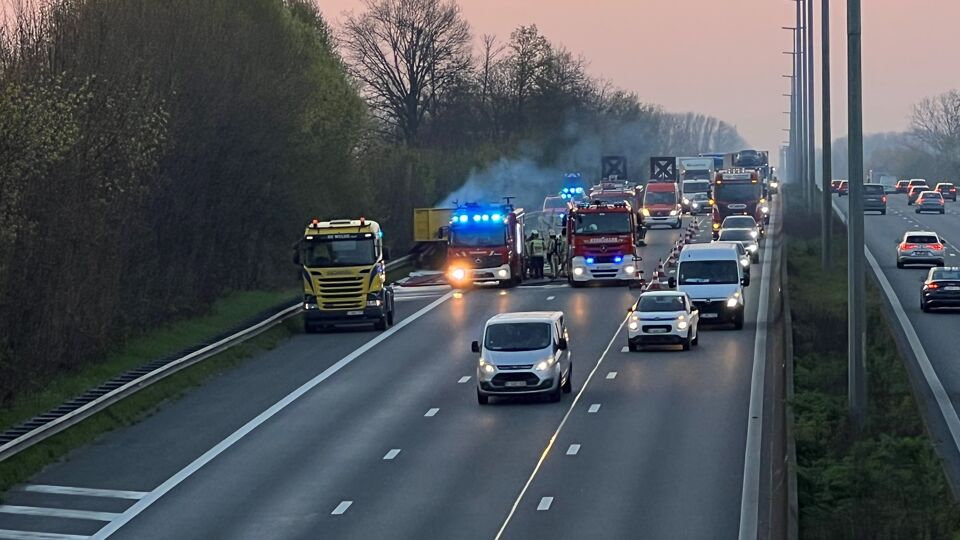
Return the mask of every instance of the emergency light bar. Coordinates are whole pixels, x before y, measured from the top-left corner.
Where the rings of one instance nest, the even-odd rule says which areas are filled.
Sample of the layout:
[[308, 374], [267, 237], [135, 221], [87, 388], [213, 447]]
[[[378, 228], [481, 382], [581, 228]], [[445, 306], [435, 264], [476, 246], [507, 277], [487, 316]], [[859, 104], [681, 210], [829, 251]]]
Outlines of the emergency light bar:
[[482, 214], [460, 214], [454, 215], [451, 219], [450, 223], [467, 223], [471, 220], [476, 223], [487, 223], [492, 222], [496, 223], [501, 222], [505, 217], [499, 213], [488, 214], [490, 213], [484, 213]]

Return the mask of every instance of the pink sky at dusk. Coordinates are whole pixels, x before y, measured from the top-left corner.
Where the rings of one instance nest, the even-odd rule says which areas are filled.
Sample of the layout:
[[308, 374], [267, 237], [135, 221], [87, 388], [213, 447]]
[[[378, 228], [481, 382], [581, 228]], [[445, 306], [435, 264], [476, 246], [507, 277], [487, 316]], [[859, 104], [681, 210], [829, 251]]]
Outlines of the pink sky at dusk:
[[[545, 36], [588, 59], [590, 73], [609, 79], [616, 85], [635, 92], [646, 102], [657, 103], [674, 112], [694, 111], [710, 114], [737, 125], [742, 135], [755, 147], [771, 150], [772, 156], [786, 136], [788, 99], [780, 94], [789, 92], [789, 80], [780, 76], [791, 72], [790, 57], [781, 53], [792, 49], [791, 32], [780, 28], [794, 25], [795, 3], [786, 0], [458, 0], [477, 40], [485, 32], [506, 40], [517, 25], [535, 23]], [[949, 0], [863, 0], [864, 132], [905, 130], [912, 105], [923, 98], [960, 86], [960, 48], [957, 44], [955, 24], [960, 18], [960, 2]], [[846, 133], [846, 1], [831, 1], [833, 104], [833, 130], [835, 138]], [[321, 10], [336, 28], [345, 11], [363, 9], [363, 0], [318, 0]], [[815, 0], [815, 46], [819, 52], [821, 0]], [[820, 66], [817, 57], [816, 80], [819, 88]], [[819, 93], [816, 106], [819, 135]]]

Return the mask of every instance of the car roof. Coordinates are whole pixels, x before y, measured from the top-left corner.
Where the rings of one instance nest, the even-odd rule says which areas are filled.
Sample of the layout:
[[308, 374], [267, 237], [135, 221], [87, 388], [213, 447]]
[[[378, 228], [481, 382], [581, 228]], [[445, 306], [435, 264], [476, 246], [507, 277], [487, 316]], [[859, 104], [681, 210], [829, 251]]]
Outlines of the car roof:
[[944, 185], [953, 185], [953, 182], [941, 182], [937, 183], [937, 186]]
[[920, 192], [921, 196], [928, 194], [932, 195], [941, 196], [939, 192], [931, 190], [925, 190]]
[[512, 322], [551, 322], [559, 319], [564, 316], [562, 311], [531, 311], [529, 312], [523, 312], [501, 313], [490, 318], [486, 324], [494, 324]]
[[752, 216], [748, 215], [732, 215], [730, 216], [726, 216], [723, 221], [727, 221], [728, 219], [735, 218], [748, 218], [752, 220], [756, 223], [756, 219]]
[[904, 233], [904, 236], [915, 235], [933, 235], [938, 236], [938, 234], [934, 231], [920, 231], [917, 230], [913, 231], [908, 231]]
[[664, 291], [650, 291], [644, 292], [640, 295], [641, 297], [658, 296], [668, 297], [669, 296], [686, 296], [686, 293], [684, 292], [673, 290], [668, 290]]
[[708, 243], [706, 244], [688, 244], [683, 247], [680, 254], [680, 261], [691, 260], [709, 260], [718, 257], [722, 260], [739, 260], [739, 253], [735, 246], [731, 243]]

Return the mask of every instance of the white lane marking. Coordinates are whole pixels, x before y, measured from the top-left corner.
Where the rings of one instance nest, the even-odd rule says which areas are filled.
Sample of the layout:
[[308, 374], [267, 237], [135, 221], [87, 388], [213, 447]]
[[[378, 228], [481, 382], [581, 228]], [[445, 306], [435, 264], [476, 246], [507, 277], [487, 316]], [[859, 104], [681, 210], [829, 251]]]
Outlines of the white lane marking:
[[601, 406], [601, 404], [595, 403], [591, 404], [588, 410], [588, 413], [594, 413], [598, 412]]
[[545, 299], [548, 301], [554, 300], [555, 298], [555, 296], [549, 296]]
[[948, 255], [953, 256], [957, 256], [957, 254], [955, 253], [951, 253]]
[[614, 333], [611, 339], [575, 396], [557, 428], [550, 438], [528, 479], [518, 495], [503, 523], [497, 533], [494, 540], [499, 540], [503, 535], [518, 507], [549, 454], [559, 434], [596, 373], [605, 358], [609, 353], [628, 320], [628, 316], [625, 316]]
[[54, 517], [108, 522], [120, 516], [118, 513], [65, 509], [42, 507], [7, 505], [0, 505], [0, 513], [17, 514], [21, 515]]
[[581, 447], [581, 445], [579, 444], [570, 444], [570, 445], [567, 450], [566, 455], [570, 456], [574, 456], [578, 454]]
[[611, 380], [615, 379], [617, 376], [618, 372], [614, 371], [610, 371], [606, 376], [606, 379]]
[[353, 501], [345, 500], [338, 504], [338, 505], [331, 513], [331, 515], [340, 515], [344, 514], [351, 505], [352, 505]]
[[87, 488], [63, 486], [45, 485], [28, 485], [23, 488], [23, 491], [54, 494], [84, 496], [111, 498], [128, 499], [138, 500], [146, 496], [149, 492], [119, 490]]
[[472, 378], [469, 376], [463, 376], [458, 380], [458, 384], [463, 384], [469, 381]]
[[0, 529], [0, 539], [7, 540], [85, 540], [90, 537], [83, 535], [62, 534], [41, 532], [20, 531], [5, 529]]
[[424, 417], [432, 417], [436, 415], [439, 411], [439, 408], [430, 408], [424, 415]]
[[398, 302], [414, 301], [428, 299], [438, 298], [441, 294], [432, 294], [428, 295], [419, 295], [396, 297], [393, 301]]
[[[762, 274], [758, 309], [756, 318], [757, 322], [749, 404], [740, 515], [739, 540], [756, 540], [758, 531], [762, 442], [764, 397], [770, 287], [772, 259], [772, 250], [763, 250]], [[771, 217], [770, 230], [775, 231], [780, 212], [774, 212]]]
[[454, 295], [450, 292], [412, 314], [340, 360], [289, 394], [240, 428], [178, 472], [122, 513], [118, 518], [112, 521], [93, 536], [91, 540], [105, 540], [166, 494], [200, 469], [292, 403], [367, 352], [432, 310], [441, 305]]
[[401, 449], [394, 448], [389, 451], [384, 455], [383, 460], [393, 460], [401, 451]]
[[537, 511], [545, 511], [549, 510], [551, 506], [553, 501], [553, 497], [542, 497], [537, 507]]
[[627, 346], [623, 346], [620, 352], [623, 353], [628, 353], [629, 351], [629, 347]]

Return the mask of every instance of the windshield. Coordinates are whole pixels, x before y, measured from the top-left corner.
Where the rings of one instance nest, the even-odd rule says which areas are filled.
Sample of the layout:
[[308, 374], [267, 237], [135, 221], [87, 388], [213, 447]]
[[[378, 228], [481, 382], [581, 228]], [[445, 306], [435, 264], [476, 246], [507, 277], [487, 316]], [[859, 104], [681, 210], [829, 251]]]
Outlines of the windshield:
[[710, 170], [685, 170], [683, 173], [683, 180], [710, 180]]
[[505, 229], [501, 227], [469, 227], [462, 229], [452, 229], [450, 234], [451, 236], [450, 244], [454, 246], [463, 247], [493, 247], [506, 245]]
[[682, 297], [677, 295], [641, 295], [637, 310], [639, 312], [666, 312], [687, 311]]
[[868, 184], [864, 184], [863, 189], [865, 194], [885, 194], [884, 186], [882, 185]]
[[674, 191], [647, 191], [644, 198], [644, 205], [672, 204], [676, 204], [676, 195]]
[[721, 230], [719, 236], [719, 240], [724, 241], [750, 241], [755, 240], [756, 231], [752, 229], [729, 229], [727, 230]]
[[609, 194], [603, 195], [599, 194], [590, 197], [590, 201], [597, 201], [608, 204], [614, 204], [626, 202], [630, 202], [625, 195], [621, 194]]
[[715, 199], [719, 201], [730, 202], [747, 202], [758, 201], [761, 197], [761, 188], [760, 184], [746, 183], [723, 183], [714, 186]]
[[304, 245], [304, 263], [306, 267], [328, 267], [369, 266], [377, 261], [374, 238], [348, 239], [327, 239], [323, 237], [316, 237], [312, 240], [306, 241]]
[[486, 331], [484, 346], [488, 351], [525, 351], [546, 349], [551, 343], [551, 323], [537, 322], [524, 322], [522, 323], [500, 323], [489, 325]]
[[710, 183], [708, 181], [704, 182], [696, 181], [698, 182], [684, 182], [683, 187], [683, 193], [688, 196], [692, 194], [699, 193], [705, 193], [709, 192], [710, 187]]
[[752, 228], [756, 227], [756, 222], [754, 218], [750, 216], [731, 216], [724, 219], [721, 225], [721, 228], [728, 229]]
[[911, 235], [906, 237], [905, 243], [928, 244], [932, 244], [939, 243], [939, 239], [935, 236], [929, 235]]
[[708, 194], [706, 193], [695, 193], [689, 198], [693, 201], [705, 201], [709, 200]]
[[618, 213], [595, 213], [581, 214], [576, 217], [576, 223], [575, 234], [629, 234], [631, 230], [630, 216], [628, 213], [620, 212]]
[[960, 280], [960, 270], [954, 269], [949, 269], [937, 268], [939, 269], [934, 269], [933, 273], [932, 278], [936, 280]]
[[543, 208], [544, 210], [559, 209], [566, 209], [566, 201], [559, 197], [549, 197], [544, 200]]
[[684, 262], [680, 265], [678, 282], [682, 285], [711, 284], [734, 284], [739, 282], [738, 263], [733, 260], [713, 260], [711, 261], [690, 261]]

